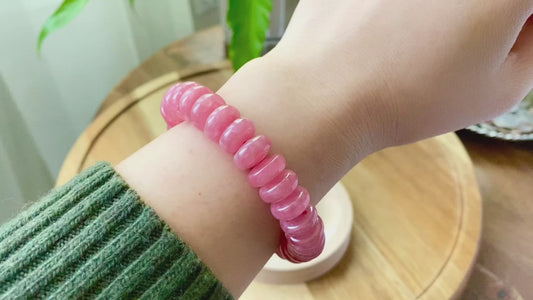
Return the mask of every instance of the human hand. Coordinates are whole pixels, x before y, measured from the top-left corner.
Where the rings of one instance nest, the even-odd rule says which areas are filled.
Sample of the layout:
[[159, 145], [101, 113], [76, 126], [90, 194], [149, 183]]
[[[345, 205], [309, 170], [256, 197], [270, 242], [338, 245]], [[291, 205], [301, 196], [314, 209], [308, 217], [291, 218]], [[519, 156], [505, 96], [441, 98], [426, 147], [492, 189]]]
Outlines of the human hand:
[[[347, 0], [337, 1], [301, 0], [282, 42], [265, 58], [293, 71], [303, 85], [295, 88], [307, 90], [306, 97], [312, 101], [326, 101], [327, 113], [340, 120], [339, 129], [350, 131], [352, 123], [371, 122], [365, 126], [374, 131], [371, 138], [375, 149], [406, 143], [461, 128], [474, 123], [492, 118], [506, 111], [523, 98], [533, 87], [533, 53], [533, 23], [526, 21], [533, 12], [533, 0], [471, 0], [407, 0], [403, 1]], [[362, 116], [356, 110], [363, 110], [367, 120], [351, 118], [347, 115]]]
[[[533, 75], [527, 66], [533, 58], [533, 34], [529, 25], [519, 34], [533, 7], [533, 0], [400, 0], [338, 0], [332, 5], [324, 0], [301, 0], [286, 35], [278, 46], [266, 56], [243, 66], [218, 92], [229, 103], [238, 108], [243, 116], [254, 121], [258, 133], [267, 135], [273, 142], [272, 152], [284, 154], [288, 166], [298, 174], [299, 184], [307, 188], [315, 203], [349, 170], [365, 156], [384, 147], [408, 142], [458, 128], [497, 115], [521, 99], [530, 89]], [[279, 241], [279, 227], [255, 190], [246, 183], [246, 175], [233, 166], [232, 158], [216, 147], [190, 124], [177, 126], [122, 162], [116, 169], [141, 197], [183, 240], [187, 242], [234, 296], [238, 297], [272, 254]]]

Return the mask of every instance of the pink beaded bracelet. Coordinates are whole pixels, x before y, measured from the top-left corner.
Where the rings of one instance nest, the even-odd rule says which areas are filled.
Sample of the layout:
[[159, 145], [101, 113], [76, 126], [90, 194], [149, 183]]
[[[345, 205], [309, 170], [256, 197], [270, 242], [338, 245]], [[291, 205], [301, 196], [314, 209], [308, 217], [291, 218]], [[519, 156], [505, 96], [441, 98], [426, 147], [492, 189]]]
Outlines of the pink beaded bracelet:
[[276, 252], [279, 257], [295, 263], [310, 261], [321, 253], [325, 244], [325, 237], [323, 223], [314, 206], [311, 205], [308, 191], [298, 184], [298, 178], [294, 171], [287, 169], [285, 158], [280, 154], [270, 154], [271, 144], [270, 140], [264, 135], [255, 135], [255, 126], [250, 120], [241, 117], [239, 111], [232, 106], [226, 104], [224, 100], [209, 89], [194, 82], [184, 82], [172, 86], [164, 96], [161, 106], [161, 113], [166, 122], [169, 129], [187, 120], [204, 132], [207, 137], [220, 145], [222, 149], [234, 156], [234, 163], [239, 169], [248, 171], [248, 181], [251, 186], [259, 189], [259, 195], [262, 200], [269, 204], [272, 215], [279, 221], [282, 232], [279, 246]]

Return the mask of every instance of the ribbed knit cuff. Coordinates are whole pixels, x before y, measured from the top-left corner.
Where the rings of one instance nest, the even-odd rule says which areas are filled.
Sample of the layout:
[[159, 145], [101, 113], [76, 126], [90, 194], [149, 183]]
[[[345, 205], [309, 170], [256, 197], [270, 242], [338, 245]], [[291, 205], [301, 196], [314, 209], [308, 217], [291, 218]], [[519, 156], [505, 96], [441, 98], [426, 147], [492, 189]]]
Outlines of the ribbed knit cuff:
[[230, 295], [187, 245], [182, 242], [157, 216], [152, 209], [141, 203], [137, 194], [129, 188], [108, 163], [99, 163], [76, 177], [64, 186], [55, 190], [12, 220], [0, 227], [0, 299], [37, 298], [89, 298], [112, 299], [118, 298], [165, 299], [232, 299]]

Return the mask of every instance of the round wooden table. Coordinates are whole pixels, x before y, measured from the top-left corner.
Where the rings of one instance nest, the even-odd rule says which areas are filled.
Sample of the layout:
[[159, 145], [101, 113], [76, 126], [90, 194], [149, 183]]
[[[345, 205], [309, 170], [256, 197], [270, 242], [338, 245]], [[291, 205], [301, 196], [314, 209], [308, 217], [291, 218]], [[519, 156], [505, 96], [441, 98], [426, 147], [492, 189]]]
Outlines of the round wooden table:
[[[348, 188], [354, 204], [356, 222], [349, 251], [338, 267], [324, 277], [307, 284], [275, 287], [254, 283], [246, 292], [242, 299], [345, 299], [357, 297], [362, 299], [383, 298], [408, 299], [419, 298], [436, 299], [453, 297], [463, 287], [476, 253], [480, 231], [481, 205], [471, 163], [458, 139], [452, 134], [408, 146], [385, 150], [369, 157], [346, 176], [343, 181]], [[223, 35], [220, 28], [213, 28], [177, 42], [160, 51], [127, 76], [110, 94], [102, 105], [99, 115], [74, 145], [63, 165], [57, 183], [61, 184], [95, 161], [104, 159], [116, 163], [164, 131], [164, 124], [158, 113], [159, 100], [167, 87], [178, 80], [196, 80], [216, 90], [232, 73], [228, 62], [224, 60]], [[474, 270], [472, 280], [466, 286], [466, 294], [477, 296], [492, 295], [510, 297], [518, 296], [517, 292], [484, 267], [478, 264]], [[482, 189], [486, 193], [485, 182], [481, 181]]]

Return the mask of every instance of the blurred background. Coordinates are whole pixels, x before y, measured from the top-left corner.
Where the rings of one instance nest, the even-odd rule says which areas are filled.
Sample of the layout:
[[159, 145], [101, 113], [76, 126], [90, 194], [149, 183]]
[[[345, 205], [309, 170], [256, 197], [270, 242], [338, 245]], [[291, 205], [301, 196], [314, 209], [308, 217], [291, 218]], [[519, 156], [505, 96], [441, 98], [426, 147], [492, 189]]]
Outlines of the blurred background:
[[162, 0], [156, 2], [139, 0], [132, 9], [127, 1], [89, 1], [83, 12], [67, 26], [51, 34], [43, 45], [40, 56], [36, 50], [37, 38], [45, 21], [62, 2], [57, 0], [26, 0], [14, 1], [0, 0], [0, 216], [0, 223], [12, 216], [26, 203], [36, 199], [52, 187], [64, 158], [77, 138], [90, 123], [104, 98], [125, 75], [158, 50], [171, 43], [197, 31], [220, 23], [219, 0], [182, 0], [178, 1]]

